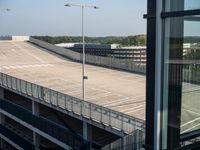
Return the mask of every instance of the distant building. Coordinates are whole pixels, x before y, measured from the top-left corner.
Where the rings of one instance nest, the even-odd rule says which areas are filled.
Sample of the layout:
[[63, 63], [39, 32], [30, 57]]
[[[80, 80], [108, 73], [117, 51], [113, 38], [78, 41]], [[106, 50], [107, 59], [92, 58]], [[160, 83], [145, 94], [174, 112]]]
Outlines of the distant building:
[[80, 44], [78, 43], [58, 43], [60, 44], [55, 44], [56, 46], [68, 48], [74, 47], [75, 44]]
[[[86, 45], [85, 43], [85, 48], [88, 49], [113, 49], [120, 48], [120, 44], [97, 44], [87, 43]], [[76, 44], [75, 43], [74, 48], [82, 48], [83, 46], [83, 44]]]
[[120, 47], [123, 49], [146, 49], [146, 46], [128, 46], [126, 47]]
[[[119, 44], [100, 44], [86, 43], [85, 46], [85, 48], [99, 48], [110, 49], [114, 49], [119, 48], [122, 46]], [[55, 44], [56, 46], [68, 48], [82, 48], [83, 47], [82, 43], [58, 43], [60, 44]]]
[[[120, 44], [86, 44], [85, 46], [85, 50], [86, 54], [93, 55], [97, 56], [110, 57], [121, 59], [130, 59], [136, 62], [145, 63], [146, 63], [146, 49], [145, 45], [144, 47], [121, 47]], [[83, 48], [82, 44], [75, 44], [74, 47], [65, 47], [77, 52], [82, 53], [82, 48]]]

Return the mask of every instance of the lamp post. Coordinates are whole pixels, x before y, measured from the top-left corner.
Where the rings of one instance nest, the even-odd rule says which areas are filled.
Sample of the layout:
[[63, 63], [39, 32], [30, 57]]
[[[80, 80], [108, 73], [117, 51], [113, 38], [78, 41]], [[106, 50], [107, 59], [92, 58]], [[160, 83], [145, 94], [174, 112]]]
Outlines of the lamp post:
[[[82, 9], [82, 42], [83, 46], [82, 61], [83, 59], [82, 64], [82, 97], [83, 101], [81, 109], [83, 115], [83, 110], [85, 103], [85, 81], [87, 78], [86, 74], [85, 73], [85, 41], [84, 24], [84, 10], [85, 8], [89, 8], [98, 9], [98, 7], [93, 5], [88, 5], [72, 4], [67, 4], [63, 6], [70, 7], [78, 7]], [[83, 121], [83, 138], [86, 140], [90, 140], [91, 136], [91, 129], [86, 122]]]
[[11, 9], [5, 8], [7, 9], [0, 8], [0, 11], [11, 11]]
[[84, 102], [85, 100], [85, 81], [87, 78], [86, 74], [85, 73], [85, 40], [84, 25], [84, 10], [85, 8], [89, 8], [98, 9], [99, 7], [93, 5], [89, 5], [73, 4], [67, 4], [63, 6], [70, 7], [78, 7], [82, 9], [82, 39], [83, 47], [83, 51], [82, 56], [83, 54], [82, 59], [83, 59], [82, 66], [82, 98]]

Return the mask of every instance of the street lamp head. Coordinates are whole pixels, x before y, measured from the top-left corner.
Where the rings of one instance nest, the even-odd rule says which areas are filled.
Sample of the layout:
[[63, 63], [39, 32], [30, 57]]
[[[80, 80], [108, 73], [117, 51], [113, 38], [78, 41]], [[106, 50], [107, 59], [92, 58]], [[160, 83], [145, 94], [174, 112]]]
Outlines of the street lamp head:
[[99, 7], [95, 6], [94, 5], [94, 9], [99, 9]]
[[70, 7], [72, 6], [70, 4], [66, 4], [63, 6]]
[[7, 8], [5, 9], [4, 9], [0, 8], [0, 11], [10, 11], [12, 10]]
[[76, 7], [89, 8], [99, 9], [99, 7], [93, 5], [89, 5], [77, 4], [68, 4], [70, 3], [66, 4], [63, 6], [68, 7]]

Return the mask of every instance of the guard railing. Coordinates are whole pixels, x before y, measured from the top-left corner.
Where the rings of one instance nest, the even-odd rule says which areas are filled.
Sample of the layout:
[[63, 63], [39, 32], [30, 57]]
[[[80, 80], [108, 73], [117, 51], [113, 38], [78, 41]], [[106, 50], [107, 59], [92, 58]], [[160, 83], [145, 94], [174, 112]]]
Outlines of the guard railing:
[[89, 119], [106, 126], [109, 126], [114, 129], [125, 132], [126, 133], [130, 133], [137, 129], [141, 130], [145, 129], [145, 121], [132, 116], [127, 115], [123, 113], [112, 110], [102, 106], [98, 105], [85, 101], [79, 99], [53, 90], [24, 80], [2, 73], [0, 73], [0, 86], [10, 90], [12, 90], [20, 94], [24, 94], [32, 98], [37, 100], [38, 102], [43, 103], [51, 104], [52, 106], [56, 106], [56, 108], [81, 116], [87, 119]]
[[139, 150], [143, 149], [143, 146], [145, 142], [145, 130], [136, 130], [130, 134], [123, 137], [107, 145], [100, 150]]

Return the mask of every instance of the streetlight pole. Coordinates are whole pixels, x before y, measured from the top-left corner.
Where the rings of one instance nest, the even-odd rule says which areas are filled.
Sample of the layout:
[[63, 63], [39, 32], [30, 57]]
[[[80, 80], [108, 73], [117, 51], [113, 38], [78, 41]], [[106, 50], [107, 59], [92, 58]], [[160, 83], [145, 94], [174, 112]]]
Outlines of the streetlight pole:
[[[89, 5], [72, 4], [71, 4], [67, 4], [63, 6], [70, 7], [78, 7], [82, 9], [82, 43], [83, 45], [82, 49], [83, 47], [82, 54], [82, 99], [83, 99], [82, 112], [83, 114], [83, 110], [85, 103], [84, 105], [85, 101], [85, 81], [87, 78], [85, 71], [85, 33], [84, 28], [85, 30], [84, 17], [84, 10], [85, 8], [89, 8], [98, 9], [98, 7], [97, 6]], [[89, 130], [88, 127], [87, 123], [83, 121], [83, 137], [85, 140], [89, 140], [87, 139], [91, 137], [88, 137], [88, 133], [90, 132], [90, 128]]]
[[86, 77], [85, 70], [85, 41], [84, 26], [84, 6], [80, 7], [82, 8], [82, 38], [83, 50], [82, 61], [83, 59], [82, 70], [82, 98], [84, 102], [85, 100], [85, 81]]
[[82, 55], [82, 98], [84, 102], [85, 100], [85, 81], [87, 78], [85, 71], [85, 35], [84, 28], [85, 30], [84, 19], [84, 10], [85, 8], [89, 8], [98, 9], [99, 7], [93, 5], [89, 5], [73, 4], [67, 4], [63, 6], [70, 7], [78, 7], [82, 9], [82, 42], [83, 46]]

